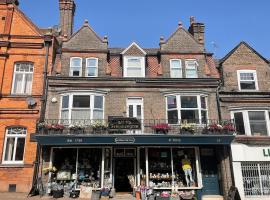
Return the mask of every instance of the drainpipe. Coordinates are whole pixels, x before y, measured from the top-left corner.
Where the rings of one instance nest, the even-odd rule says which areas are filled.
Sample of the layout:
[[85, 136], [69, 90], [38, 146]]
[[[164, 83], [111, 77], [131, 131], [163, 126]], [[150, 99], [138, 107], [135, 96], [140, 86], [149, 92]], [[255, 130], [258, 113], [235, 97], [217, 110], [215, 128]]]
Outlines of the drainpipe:
[[220, 80], [216, 91], [217, 108], [218, 112], [218, 119], [220, 123], [222, 119], [221, 113], [220, 102], [219, 93], [221, 86], [221, 82]]

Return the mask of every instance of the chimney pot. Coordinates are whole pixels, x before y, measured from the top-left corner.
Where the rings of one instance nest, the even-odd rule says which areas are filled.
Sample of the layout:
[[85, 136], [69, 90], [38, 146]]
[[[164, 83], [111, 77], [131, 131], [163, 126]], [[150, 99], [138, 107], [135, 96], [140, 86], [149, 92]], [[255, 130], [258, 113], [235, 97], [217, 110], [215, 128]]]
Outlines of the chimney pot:
[[195, 18], [196, 17], [192, 16], [190, 18], [190, 24], [191, 26], [194, 22], [195, 24]]

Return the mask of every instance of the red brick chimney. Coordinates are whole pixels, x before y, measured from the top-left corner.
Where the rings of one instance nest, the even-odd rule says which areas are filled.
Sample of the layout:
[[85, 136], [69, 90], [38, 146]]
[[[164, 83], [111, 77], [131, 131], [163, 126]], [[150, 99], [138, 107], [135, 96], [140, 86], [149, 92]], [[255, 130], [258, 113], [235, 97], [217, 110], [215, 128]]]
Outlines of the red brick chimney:
[[0, 4], [14, 4], [18, 6], [19, 4], [19, 0], [0, 0]]
[[76, 4], [75, 4], [74, 0], [59, 0], [60, 18], [61, 34], [62, 36], [67, 35], [67, 38], [71, 38], [69, 37], [73, 34], [74, 16], [76, 8]]
[[200, 23], [196, 22], [194, 17], [192, 15], [190, 18], [190, 26], [188, 30], [193, 36], [200, 44], [204, 45], [205, 39], [204, 33], [205, 31], [205, 27], [204, 23]]

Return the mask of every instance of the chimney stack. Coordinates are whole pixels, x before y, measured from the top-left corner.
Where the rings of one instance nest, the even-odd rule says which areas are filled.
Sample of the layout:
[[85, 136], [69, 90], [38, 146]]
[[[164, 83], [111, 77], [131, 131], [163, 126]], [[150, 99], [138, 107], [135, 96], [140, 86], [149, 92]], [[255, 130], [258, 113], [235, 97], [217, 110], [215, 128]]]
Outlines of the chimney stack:
[[75, 4], [74, 0], [59, 0], [60, 18], [61, 34], [62, 36], [67, 35], [67, 38], [71, 38], [69, 37], [73, 34], [74, 16], [76, 8], [76, 4]]
[[192, 15], [190, 18], [190, 26], [188, 30], [193, 36], [200, 44], [204, 45], [205, 39], [204, 34], [205, 30], [205, 26], [204, 23], [200, 23], [196, 22], [194, 17]]
[[0, 4], [14, 4], [18, 6], [19, 4], [19, 0], [0, 0]]

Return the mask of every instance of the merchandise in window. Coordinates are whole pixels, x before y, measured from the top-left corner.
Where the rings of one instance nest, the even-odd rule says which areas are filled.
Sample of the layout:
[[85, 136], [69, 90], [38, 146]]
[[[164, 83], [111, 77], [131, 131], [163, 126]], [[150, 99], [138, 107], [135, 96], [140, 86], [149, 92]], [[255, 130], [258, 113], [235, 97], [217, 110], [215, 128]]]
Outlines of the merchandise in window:
[[33, 73], [33, 64], [31, 63], [16, 63], [15, 66], [13, 78], [13, 83], [12, 94], [31, 94], [32, 89]]
[[256, 72], [255, 70], [238, 70], [239, 89], [242, 90], [255, 90], [257, 89], [257, 85]]
[[144, 57], [124, 57], [124, 76], [127, 77], [144, 77], [145, 75], [145, 61]]
[[97, 77], [98, 75], [98, 59], [96, 58], [87, 58], [86, 61], [86, 76], [91, 77]]
[[81, 76], [82, 74], [82, 58], [71, 58], [70, 61], [70, 76]]
[[200, 95], [193, 96], [177, 95], [170, 95], [172, 96], [167, 96], [167, 111], [168, 123], [171, 124], [177, 124], [181, 122], [193, 123], [200, 124], [205, 124], [207, 121], [207, 100], [206, 96]]
[[182, 78], [182, 65], [181, 60], [177, 59], [174, 59], [170, 60], [170, 70], [171, 78]]
[[196, 60], [186, 60], [185, 64], [185, 68], [186, 78], [198, 78], [197, 70], [198, 64]]
[[23, 161], [24, 152], [25, 144], [26, 130], [25, 128], [17, 127], [11, 127], [13, 128], [8, 128], [6, 131], [5, 146], [4, 144], [5, 149], [4, 150], [3, 163], [22, 163]]

